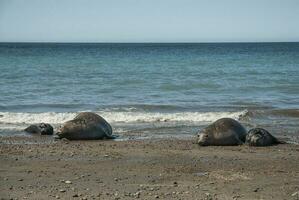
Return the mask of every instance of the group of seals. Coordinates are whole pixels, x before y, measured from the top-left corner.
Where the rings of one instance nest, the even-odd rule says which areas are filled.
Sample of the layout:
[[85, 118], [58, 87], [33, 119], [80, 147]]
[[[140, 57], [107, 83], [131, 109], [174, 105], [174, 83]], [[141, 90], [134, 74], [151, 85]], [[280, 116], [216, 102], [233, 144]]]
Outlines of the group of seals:
[[[237, 121], [233, 119], [229, 118], [221, 118], [200, 131], [197, 135], [197, 143], [201, 146], [226, 146], [246, 144], [250, 146], [267, 146], [282, 143], [273, 136], [267, 131], [265, 129], [259, 128], [252, 129], [247, 133], [246, 129]], [[102, 117], [94, 113], [90, 112], [82, 112], [77, 115], [74, 119], [66, 122], [62, 125], [56, 135], [59, 139], [64, 138], [71, 140], [84, 140], [107, 139], [113, 139], [116, 137], [112, 135], [112, 128], [110, 124]], [[32, 125], [25, 129], [25, 131], [31, 133], [35, 133], [43, 135], [53, 135], [53, 127], [49, 124], [43, 123], [39, 123], [41, 124]]]
[[[71, 140], [85, 140], [106, 139], [113, 139], [116, 137], [112, 135], [112, 128], [108, 122], [103, 118], [95, 113], [89, 112], [82, 112], [77, 115], [74, 119], [66, 122], [62, 125], [56, 135], [57, 138], [65, 138]], [[53, 128], [50, 124], [40, 123], [42, 124], [32, 125], [25, 129], [24, 131], [31, 133], [38, 133], [42, 135], [46, 134], [48, 135], [53, 134]]]
[[197, 143], [201, 146], [228, 146], [246, 144], [250, 146], [268, 146], [276, 144], [282, 143], [273, 136], [267, 131], [261, 128], [256, 128], [252, 129], [247, 133], [246, 129], [237, 121], [233, 119], [229, 118], [221, 118], [213, 123], [202, 130], [197, 134]]

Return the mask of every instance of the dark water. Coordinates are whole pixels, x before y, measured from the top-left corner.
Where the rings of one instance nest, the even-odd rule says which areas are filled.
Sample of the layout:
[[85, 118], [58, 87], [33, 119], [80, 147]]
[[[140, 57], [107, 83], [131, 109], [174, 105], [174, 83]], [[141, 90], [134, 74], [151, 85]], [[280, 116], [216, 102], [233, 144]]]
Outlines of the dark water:
[[116, 132], [125, 136], [130, 134], [143, 136], [156, 135], [191, 135], [201, 127], [221, 117], [229, 116], [240, 120], [248, 127], [262, 126], [279, 135], [287, 135], [291, 137], [299, 135], [299, 43], [244, 43], [190, 44], [30, 44], [13, 44], [1, 43], [0, 51], [0, 134], [9, 134], [16, 133], [28, 124], [42, 121], [59, 124], [71, 118], [79, 111], [89, 110], [97, 112], [111, 122]]

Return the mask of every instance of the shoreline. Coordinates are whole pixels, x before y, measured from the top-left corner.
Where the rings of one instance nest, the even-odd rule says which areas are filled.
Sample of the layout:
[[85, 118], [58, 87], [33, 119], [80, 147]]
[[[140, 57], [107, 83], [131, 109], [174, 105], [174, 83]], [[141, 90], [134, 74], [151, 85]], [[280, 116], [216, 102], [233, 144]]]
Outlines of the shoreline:
[[[169, 138], [165, 139], [131, 140], [125, 141], [102, 140], [90, 141], [60, 141], [47, 143], [19, 144], [10, 144], [0, 143], [0, 159], [1, 165], [0, 196], [5, 199], [97, 199], [235, 199], [299, 199], [299, 145], [285, 144], [267, 147], [230, 146], [226, 147], [200, 147], [191, 140]], [[34, 138], [30, 138], [26, 141], [34, 141]]]
[[[118, 142], [132, 142], [158, 140], [156, 141], [173, 140], [190, 141], [194, 143], [196, 139], [196, 133], [193, 134], [183, 134], [169, 135], [171, 134], [145, 135], [119, 135], [114, 139], [110, 139], [88, 140], [77, 140], [84, 142], [105, 142], [109, 141]], [[55, 134], [51, 135], [44, 135], [25, 133], [20, 135], [14, 135], [10, 136], [8, 135], [4, 135], [0, 136], [0, 145], [15, 145], [36, 144], [53, 144], [61, 142], [61, 139], [55, 139]], [[276, 138], [284, 142], [289, 145], [298, 145], [299, 147], [299, 142], [298, 137], [284, 135], [278, 136], [275, 135]], [[68, 143], [69, 142], [76, 142], [76, 140], [71, 141], [66, 139]], [[245, 144], [240, 146], [246, 146]]]

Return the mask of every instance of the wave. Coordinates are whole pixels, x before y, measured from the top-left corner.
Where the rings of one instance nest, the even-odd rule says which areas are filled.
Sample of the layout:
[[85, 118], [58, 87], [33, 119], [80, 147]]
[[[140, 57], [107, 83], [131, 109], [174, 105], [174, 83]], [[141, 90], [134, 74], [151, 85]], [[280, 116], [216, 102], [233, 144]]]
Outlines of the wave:
[[0, 123], [9, 124], [31, 124], [45, 122], [43, 123], [59, 124], [72, 119], [76, 116], [76, 113], [60, 113], [52, 112], [36, 113], [32, 113], [14, 112], [0, 112]]
[[279, 110], [274, 110], [273, 109], [272, 114], [280, 116], [284, 116], [289, 117], [299, 118], [299, 109], [281, 109]]
[[[236, 112], [179, 112], [171, 113], [149, 112], [110, 112], [95, 112], [104, 117], [108, 122], [115, 123], [135, 123], [142, 122], [146, 123], [153, 122], [207, 122], [214, 121], [220, 118], [227, 117], [237, 119], [247, 114], [247, 110]], [[53, 124], [60, 124], [72, 119], [79, 113], [75, 112], [66, 112], [62, 113], [56, 112], [32, 113], [13, 112], [0, 112], [0, 124], [26, 124], [41, 123], [41, 122]]]

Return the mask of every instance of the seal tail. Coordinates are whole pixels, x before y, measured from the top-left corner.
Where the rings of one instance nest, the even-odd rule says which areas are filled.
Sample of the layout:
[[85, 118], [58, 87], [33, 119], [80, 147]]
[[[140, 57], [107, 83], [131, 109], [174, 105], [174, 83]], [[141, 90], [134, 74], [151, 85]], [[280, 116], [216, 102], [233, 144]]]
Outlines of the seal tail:
[[287, 144], [287, 142], [277, 138], [275, 138], [275, 143], [278, 144]]
[[108, 139], [115, 139], [119, 137], [119, 135], [106, 135], [105, 138]]

